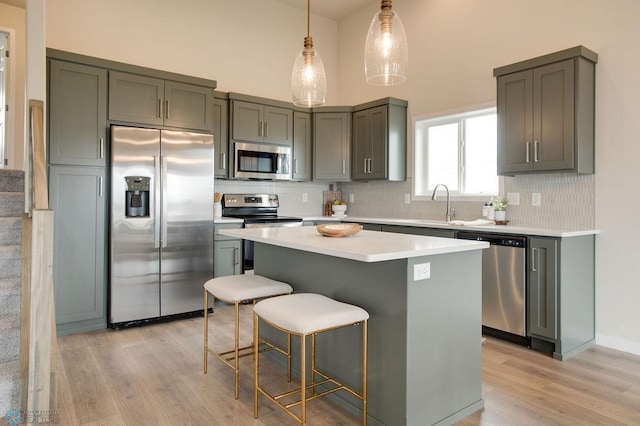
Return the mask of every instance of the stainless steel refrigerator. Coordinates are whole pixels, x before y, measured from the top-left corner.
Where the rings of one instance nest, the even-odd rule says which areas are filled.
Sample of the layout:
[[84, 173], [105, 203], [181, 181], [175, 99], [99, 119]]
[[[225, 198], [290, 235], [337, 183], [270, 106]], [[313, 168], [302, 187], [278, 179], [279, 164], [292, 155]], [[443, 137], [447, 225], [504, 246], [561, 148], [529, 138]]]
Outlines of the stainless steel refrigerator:
[[110, 236], [110, 325], [116, 327], [167, 316], [202, 310], [204, 282], [213, 277], [213, 136], [209, 134], [119, 126], [111, 126], [111, 203]]

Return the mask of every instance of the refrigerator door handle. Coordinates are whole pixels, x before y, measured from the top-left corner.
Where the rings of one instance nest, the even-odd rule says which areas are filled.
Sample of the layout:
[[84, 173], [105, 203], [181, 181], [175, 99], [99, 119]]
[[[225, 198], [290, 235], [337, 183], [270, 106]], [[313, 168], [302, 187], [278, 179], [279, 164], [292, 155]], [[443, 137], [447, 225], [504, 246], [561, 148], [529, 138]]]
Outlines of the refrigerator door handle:
[[168, 196], [167, 189], [167, 157], [161, 154], [162, 168], [161, 166], [162, 172], [161, 182], [162, 188], [162, 210], [161, 219], [162, 227], [161, 234], [162, 248], [166, 248], [167, 246], [168, 235], [167, 234], [168, 222], [167, 218], [168, 214], [167, 209], [167, 200]]
[[154, 225], [154, 248], [159, 248], [160, 244], [160, 194], [159, 182], [160, 170], [160, 164], [158, 156], [154, 156], [154, 167], [155, 171], [154, 176], [154, 188], [153, 195], [154, 199], [153, 203], [154, 207], [153, 217]]

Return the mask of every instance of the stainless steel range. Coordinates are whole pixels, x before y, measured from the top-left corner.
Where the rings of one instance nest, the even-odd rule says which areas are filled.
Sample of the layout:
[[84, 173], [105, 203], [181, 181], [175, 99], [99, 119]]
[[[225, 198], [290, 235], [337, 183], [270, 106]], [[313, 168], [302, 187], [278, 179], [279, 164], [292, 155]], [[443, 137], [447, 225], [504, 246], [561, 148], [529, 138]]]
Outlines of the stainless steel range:
[[[277, 194], [224, 194], [221, 201], [223, 217], [243, 218], [245, 228], [278, 227], [290, 227], [303, 226], [302, 218], [282, 216], [278, 216], [279, 199]], [[253, 249], [254, 242], [245, 240], [243, 250], [243, 267], [245, 271], [252, 270], [254, 257]]]

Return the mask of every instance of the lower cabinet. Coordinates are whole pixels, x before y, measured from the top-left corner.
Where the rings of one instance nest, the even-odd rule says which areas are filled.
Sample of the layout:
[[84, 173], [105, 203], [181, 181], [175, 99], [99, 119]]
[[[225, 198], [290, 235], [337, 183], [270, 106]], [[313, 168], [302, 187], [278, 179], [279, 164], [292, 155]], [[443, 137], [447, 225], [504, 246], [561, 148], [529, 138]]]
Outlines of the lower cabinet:
[[557, 339], [557, 285], [558, 279], [557, 272], [558, 240], [550, 238], [529, 238], [529, 258], [528, 263], [529, 267], [528, 316], [528, 333], [551, 339]]
[[595, 235], [588, 235], [566, 238], [530, 237], [528, 243], [528, 320], [527, 330], [532, 339], [531, 346], [535, 349], [551, 352], [554, 358], [565, 360], [591, 346], [595, 341]]
[[66, 166], [50, 166], [49, 172], [50, 192], [50, 208], [55, 211], [53, 274], [57, 331], [59, 335], [106, 328], [106, 263], [107, 231], [105, 214], [106, 208], [105, 169], [98, 167]]
[[428, 236], [448, 238], [455, 238], [456, 231], [446, 229], [434, 228], [414, 227], [395, 225], [382, 225], [381, 230], [385, 232], [390, 232], [408, 234]]
[[243, 224], [214, 224], [214, 277], [219, 277], [242, 274], [242, 240], [218, 234], [220, 229], [226, 229], [241, 228]]

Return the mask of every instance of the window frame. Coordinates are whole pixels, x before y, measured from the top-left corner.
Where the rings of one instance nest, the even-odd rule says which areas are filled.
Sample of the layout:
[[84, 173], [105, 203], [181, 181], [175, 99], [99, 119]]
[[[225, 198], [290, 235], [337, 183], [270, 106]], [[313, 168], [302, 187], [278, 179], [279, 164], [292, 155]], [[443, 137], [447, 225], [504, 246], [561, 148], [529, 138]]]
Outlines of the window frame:
[[[420, 179], [425, 173], [419, 168], [424, 166], [420, 155], [417, 155], [424, 149], [419, 144], [424, 144], [424, 140], [426, 133], [426, 128], [435, 125], [440, 125], [454, 123], [459, 123], [464, 127], [463, 120], [465, 119], [485, 115], [490, 113], [497, 114], [497, 108], [495, 103], [489, 103], [460, 109], [416, 116], [412, 117], [412, 131], [414, 132], [413, 151], [413, 173], [412, 192], [411, 197], [412, 201], [427, 201], [431, 200], [431, 194], [421, 195], [416, 194], [417, 185], [422, 182]], [[486, 201], [491, 197], [497, 196], [503, 192], [504, 185], [504, 181], [503, 177], [498, 175], [498, 184], [497, 193], [493, 194], [463, 193], [456, 191], [451, 191], [450, 200], [465, 201]], [[463, 176], [464, 148], [464, 142], [461, 142], [459, 137], [458, 144], [458, 178], [461, 183]]]

